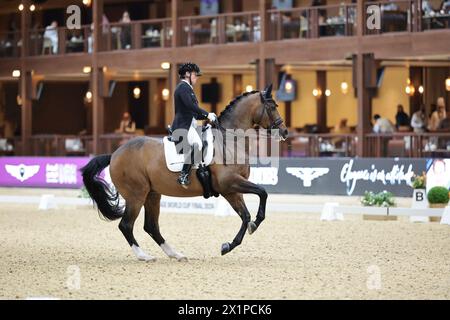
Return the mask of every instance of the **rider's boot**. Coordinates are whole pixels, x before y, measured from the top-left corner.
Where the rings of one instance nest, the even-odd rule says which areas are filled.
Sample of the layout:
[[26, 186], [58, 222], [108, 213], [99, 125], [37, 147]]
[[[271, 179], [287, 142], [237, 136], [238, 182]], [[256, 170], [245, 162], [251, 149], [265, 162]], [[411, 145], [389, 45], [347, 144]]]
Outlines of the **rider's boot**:
[[187, 188], [187, 187], [190, 183], [189, 177], [192, 165], [191, 163], [185, 163], [183, 166], [182, 170], [179, 177], [177, 181], [181, 185], [185, 188]]
[[177, 181], [181, 185], [185, 188], [187, 188], [190, 183], [189, 177], [192, 166], [195, 160], [195, 151], [197, 147], [196, 143], [195, 145], [191, 146], [191, 150], [186, 157], [185, 160], [182, 170], [179, 177]]

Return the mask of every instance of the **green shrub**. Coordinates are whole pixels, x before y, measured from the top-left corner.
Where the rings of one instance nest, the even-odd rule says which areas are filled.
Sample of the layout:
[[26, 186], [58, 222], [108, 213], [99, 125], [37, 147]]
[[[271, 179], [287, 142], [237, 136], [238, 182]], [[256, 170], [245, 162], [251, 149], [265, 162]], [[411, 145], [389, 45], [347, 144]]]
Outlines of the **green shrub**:
[[444, 187], [437, 186], [432, 188], [428, 192], [427, 196], [429, 203], [438, 203], [447, 204], [449, 201], [449, 193], [448, 189]]
[[361, 201], [361, 203], [365, 206], [373, 206], [386, 207], [390, 207], [395, 206], [395, 201], [392, 193], [385, 191], [376, 194], [370, 191], [370, 192], [366, 191]]

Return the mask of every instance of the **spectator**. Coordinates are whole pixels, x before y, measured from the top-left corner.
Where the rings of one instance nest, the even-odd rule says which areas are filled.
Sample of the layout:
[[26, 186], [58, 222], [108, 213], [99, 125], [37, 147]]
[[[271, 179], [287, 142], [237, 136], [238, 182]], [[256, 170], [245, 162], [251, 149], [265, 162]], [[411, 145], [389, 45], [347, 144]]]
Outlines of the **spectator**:
[[399, 10], [399, 9], [398, 5], [391, 0], [387, 3], [382, 5], [381, 8], [382, 11], [395, 11]]
[[395, 132], [395, 127], [390, 120], [389, 120], [385, 118], [380, 118], [382, 117], [378, 114], [375, 114], [373, 118], [375, 122], [374, 126], [373, 127], [373, 132], [376, 133], [391, 133]]
[[435, 15], [434, 14], [434, 10], [432, 6], [428, 0], [422, 0], [422, 11], [425, 16]]
[[347, 125], [348, 121], [348, 119], [344, 118], [342, 119], [341, 119], [338, 125], [336, 125], [333, 131], [334, 133], [341, 134], [346, 134], [351, 133], [351, 128]]
[[[348, 119], [345, 118], [341, 119], [338, 125], [337, 124], [333, 130], [333, 133], [338, 134], [349, 134], [352, 132], [351, 128], [347, 125]], [[339, 137], [337, 137], [332, 140], [336, 148], [341, 148], [344, 142], [345, 142], [345, 138]]]
[[129, 112], [125, 112], [123, 115], [122, 120], [121, 120], [119, 129], [116, 130], [116, 133], [135, 133], [136, 129], [136, 125], [134, 121], [132, 120]]
[[[446, 117], [440, 121], [438, 128], [437, 127], [437, 132], [450, 132], [450, 113], [446, 113]], [[440, 149], [445, 149], [449, 150], [450, 148], [450, 141], [447, 139], [442, 137], [438, 139], [440, 140], [439, 141], [438, 145]], [[443, 155], [441, 156], [445, 157], [445, 155]]]
[[421, 133], [425, 132], [426, 127], [427, 119], [425, 112], [425, 106], [421, 104], [420, 110], [416, 111], [413, 115], [411, 119], [411, 126], [413, 129], [415, 133]]
[[446, 113], [446, 117], [440, 121], [439, 125], [437, 129], [438, 132], [450, 132], [450, 113]]
[[[103, 13], [102, 20], [102, 33], [104, 37], [109, 35], [110, 30], [109, 25], [109, 21], [106, 15], [104, 14]], [[93, 39], [94, 27], [94, 23], [91, 23], [90, 29], [90, 33], [88, 37], [88, 53], [92, 53], [93, 51]]]
[[122, 16], [122, 17], [119, 21], [119, 22], [125, 24], [129, 24], [127, 25], [123, 25], [121, 28], [121, 35], [120, 33], [122, 49], [130, 49], [131, 47], [131, 26], [129, 25], [131, 22], [130, 16], [128, 12], [129, 11], [125, 11]]
[[52, 21], [52, 23], [48, 26], [45, 29], [44, 36], [43, 34], [44, 40], [44, 44], [47, 37], [51, 43], [52, 49], [52, 53], [55, 54], [57, 54], [58, 48], [58, 31], [57, 29], [58, 25], [57, 21]]
[[400, 103], [397, 107], [397, 113], [395, 117], [396, 119], [396, 128], [400, 131], [409, 131], [409, 127], [410, 121], [409, 116], [405, 113], [402, 105]]
[[440, 12], [442, 14], [449, 14], [450, 12], [450, 1], [448, 0], [444, 0], [446, 1], [443, 1], [441, 5]]
[[443, 98], [439, 97], [437, 100], [437, 110], [433, 112], [431, 116], [429, 125], [428, 127], [429, 131], [436, 131], [439, 127], [441, 121], [446, 118], [445, 102]]

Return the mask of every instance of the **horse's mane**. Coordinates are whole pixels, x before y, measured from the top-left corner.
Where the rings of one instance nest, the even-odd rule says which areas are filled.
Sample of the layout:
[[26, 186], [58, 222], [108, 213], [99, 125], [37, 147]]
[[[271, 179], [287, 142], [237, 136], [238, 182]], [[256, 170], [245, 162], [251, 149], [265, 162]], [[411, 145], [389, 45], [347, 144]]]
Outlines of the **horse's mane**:
[[237, 97], [230, 102], [220, 114], [218, 118], [219, 120], [219, 121], [224, 119], [228, 116], [239, 101], [246, 97], [256, 93], [259, 93], [259, 91], [253, 90], [255, 91], [247, 92], [246, 92]]

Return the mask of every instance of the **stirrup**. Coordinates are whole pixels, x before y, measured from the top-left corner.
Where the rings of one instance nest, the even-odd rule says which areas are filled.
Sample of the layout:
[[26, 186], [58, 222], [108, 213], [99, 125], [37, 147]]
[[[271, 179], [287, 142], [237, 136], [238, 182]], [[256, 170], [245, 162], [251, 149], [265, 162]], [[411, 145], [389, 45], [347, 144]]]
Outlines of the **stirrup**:
[[190, 183], [189, 176], [189, 174], [185, 173], [181, 173], [178, 179], [177, 180], [178, 183], [184, 187], [187, 188], [187, 187]]

